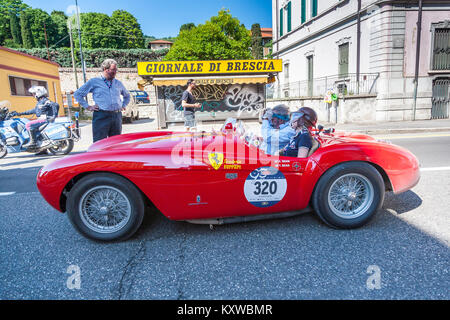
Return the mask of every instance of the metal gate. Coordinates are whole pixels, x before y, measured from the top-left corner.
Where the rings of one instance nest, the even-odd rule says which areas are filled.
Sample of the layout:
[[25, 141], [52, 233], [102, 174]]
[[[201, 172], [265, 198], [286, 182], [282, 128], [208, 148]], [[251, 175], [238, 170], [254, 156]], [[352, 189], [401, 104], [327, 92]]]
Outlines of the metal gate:
[[449, 118], [450, 94], [450, 78], [446, 78], [442, 79], [437, 79], [433, 82], [433, 86], [431, 118], [434, 119], [440, 119]]

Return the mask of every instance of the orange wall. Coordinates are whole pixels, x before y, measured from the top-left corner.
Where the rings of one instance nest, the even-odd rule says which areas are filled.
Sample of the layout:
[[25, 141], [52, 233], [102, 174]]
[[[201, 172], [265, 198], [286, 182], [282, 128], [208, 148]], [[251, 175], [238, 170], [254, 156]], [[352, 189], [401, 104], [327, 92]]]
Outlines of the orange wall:
[[9, 76], [24, 78], [33, 80], [46, 81], [50, 100], [58, 102], [60, 106], [59, 114], [64, 116], [64, 112], [59, 74], [58, 65], [38, 58], [32, 57], [4, 47], [0, 47], [0, 101], [6, 100], [11, 103], [11, 110], [22, 112], [33, 108], [37, 101], [31, 96], [19, 96], [11, 95]]

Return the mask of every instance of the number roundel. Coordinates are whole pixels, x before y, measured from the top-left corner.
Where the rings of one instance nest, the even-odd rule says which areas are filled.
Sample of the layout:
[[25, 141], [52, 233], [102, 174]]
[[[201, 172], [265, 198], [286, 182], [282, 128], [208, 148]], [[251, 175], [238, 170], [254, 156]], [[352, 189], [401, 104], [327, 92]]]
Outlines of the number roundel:
[[257, 207], [269, 207], [275, 205], [284, 198], [287, 188], [287, 184], [286, 179], [282, 172], [275, 168], [271, 167], [261, 167], [251, 172], [247, 178], [244, 185], [244, 193], [248, 202]]

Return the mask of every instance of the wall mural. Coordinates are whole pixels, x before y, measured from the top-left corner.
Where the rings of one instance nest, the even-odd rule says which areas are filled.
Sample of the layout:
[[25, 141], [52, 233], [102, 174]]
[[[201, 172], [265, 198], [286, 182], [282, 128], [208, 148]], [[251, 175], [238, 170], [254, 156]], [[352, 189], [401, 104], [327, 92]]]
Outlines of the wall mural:
[[[245, 116], [258, 118], [260, 110], [264, 108], [264, 84], [223, 84], [219, 85], [201, 85], [196, 87], [193, 93], [196, 100], [203, 105], [197, 112], [206, 115], [210, 115], [212, 120], [223, 112], [224, 116], [231, 116], [236, 117]], [[158, 87], [158, 99], [166, 105], [166, 121], [171, 122], [184, 120], [183, 111], [181, 104], [181, 97], [186, 87], [184, 86], [167, 86], [163, 87]]]

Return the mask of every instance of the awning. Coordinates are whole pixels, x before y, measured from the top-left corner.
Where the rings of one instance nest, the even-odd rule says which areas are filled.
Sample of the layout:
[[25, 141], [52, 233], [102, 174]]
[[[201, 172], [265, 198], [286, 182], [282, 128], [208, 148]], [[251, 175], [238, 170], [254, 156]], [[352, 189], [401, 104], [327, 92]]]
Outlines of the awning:
[[155, 86], [185, 86], [189, 79], [194, 79], [198, 85], [216, 85], [243, 84], [247, 84], [264, 83], [262, 84], [270, 83], [270, 78], [266, 75], [264, 76], [242, 76], [220, 77], [202, 77], [170, 78], [163, 78], [153, 79], [152, 84]]

